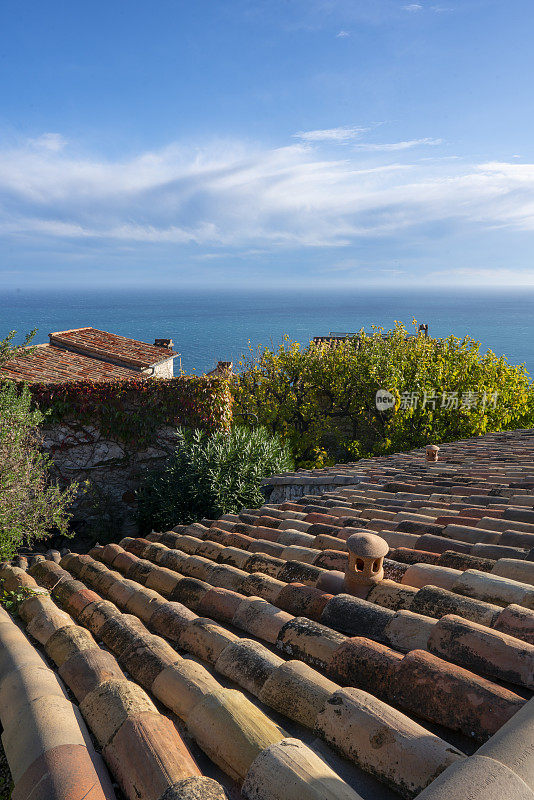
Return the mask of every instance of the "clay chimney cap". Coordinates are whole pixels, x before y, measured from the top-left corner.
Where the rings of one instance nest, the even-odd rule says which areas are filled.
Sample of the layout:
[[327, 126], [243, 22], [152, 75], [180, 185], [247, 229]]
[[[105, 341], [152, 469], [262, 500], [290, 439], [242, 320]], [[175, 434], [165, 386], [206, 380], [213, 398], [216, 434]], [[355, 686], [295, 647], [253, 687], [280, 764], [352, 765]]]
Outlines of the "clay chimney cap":
[[359, 557], [366, 558], [378, 558], [386, 556], [389, 551], [389, 546], [385, 540], [379, 536], [371, 533], [355, 533], [348, 538], [347, 545], [349, 551]]
[[427, 445], [426, 448], [427, 451], [437, 452], [441, 449], [438, 446], [434, 445]]

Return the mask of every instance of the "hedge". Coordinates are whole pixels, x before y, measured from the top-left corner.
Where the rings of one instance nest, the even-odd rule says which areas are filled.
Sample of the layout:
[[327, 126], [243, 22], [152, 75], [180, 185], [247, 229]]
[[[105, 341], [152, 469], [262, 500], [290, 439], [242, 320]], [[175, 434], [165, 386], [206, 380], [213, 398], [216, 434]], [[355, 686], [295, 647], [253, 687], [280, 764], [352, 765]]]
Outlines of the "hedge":
[[103, 382], [81, 381], [57, 384], [34, 384], [30, 386], [33, 401], [46, 416], [44, 426], [64, 420], [73, 420], [98, 427], [102, 434], [129, 444], [147, 445], [162, 426], [180, 426], [208, 431], [229, 430], [232, 419], [232, 399], [227, 378], [216, 376], [180, 376], [171, 379], [157, 378]]

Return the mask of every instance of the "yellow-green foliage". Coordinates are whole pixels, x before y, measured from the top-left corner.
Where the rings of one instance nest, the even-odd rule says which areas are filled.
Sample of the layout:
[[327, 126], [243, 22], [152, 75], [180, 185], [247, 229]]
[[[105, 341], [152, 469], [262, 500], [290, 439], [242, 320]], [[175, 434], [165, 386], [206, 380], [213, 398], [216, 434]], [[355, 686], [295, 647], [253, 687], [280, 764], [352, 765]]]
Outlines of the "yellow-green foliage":
[[[235, 384], [235, 414], [249, 424], [260, 424], [282, 435], [290, 444], [299, 466], [320, 466], [339, 460], [353, 460], [366, 456], [401, 451], [426, 444], [471, 437], [491, 431], [532, 426], [534, 417], [534, 395], [529, 376], [523, 366], [513, 366], [490, 351], [481, 354], [480, 343], [469, 337], [437, 339], [408, 335], [403, 325], [397, 323], [385, 338], [383, 329], [373, 328], [371, 335], [361, 332], [357, 340], [345, 340], [335, 345], [311, 343], [304, 348], [286, 338], [277, 350], [260, 347], [243, 361], [241, 374]], [[374, 400], [378, 389], [389, 390], [396, 398], [394, 410], [378, 411]], [[415, 396], [418, 403], [409, 405]]]

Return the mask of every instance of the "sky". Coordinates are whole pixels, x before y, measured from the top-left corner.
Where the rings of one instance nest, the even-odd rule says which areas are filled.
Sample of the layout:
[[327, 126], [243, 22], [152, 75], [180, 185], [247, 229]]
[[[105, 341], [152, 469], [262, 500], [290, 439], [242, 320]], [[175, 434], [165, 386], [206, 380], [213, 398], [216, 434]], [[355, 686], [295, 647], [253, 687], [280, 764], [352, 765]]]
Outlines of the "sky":
[[89, 2], [4, 0], [0, 6], [0, 282], [5, 288], [110, 286], [311, 287], [373, 286], [502, 287], [534, 286], [534, 64], [532, 0], [244, 0], [93, 0]]

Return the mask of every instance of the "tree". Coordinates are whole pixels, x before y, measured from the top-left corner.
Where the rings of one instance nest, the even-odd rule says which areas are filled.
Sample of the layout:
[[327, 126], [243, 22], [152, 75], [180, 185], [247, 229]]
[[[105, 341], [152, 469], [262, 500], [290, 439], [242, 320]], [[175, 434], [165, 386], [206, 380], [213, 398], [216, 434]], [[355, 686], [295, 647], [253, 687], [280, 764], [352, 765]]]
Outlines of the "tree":
[[[31, 396], [28, 387], [0, 378], [0, 559], [11, 558], [22, 544], [30, 545], [34, 541], [47, 537], [53, 529], [66, 536], [70, 517], [67, 509], [79, 488], [76, 483], [63, 490], [50, 481], [48, 475], [52, 460], [41, 452], [38, 427], [44, 418], [38, 410], [32, 409]], [[30, 333], [21, 347], [11, 345], [16, 332], [12, 331], [0, 344], [0, 367], [12, 359], [30, 344], [36, 331]]]
[[[255, 422], [280, 435], [289, 443], [299, 466], [322, 466], [327, 463], [401, 451], [428, 444], [466, 438], [493, 431], [533, 425], [534, 416], [534, 393], [525, 366], [513, 366], [490, 351], [481, 354], [480, 344], [470, 337], [438, 339], [410, 335], [399, 322], [385, 335], [383, 329], [374, 327], [369, 335], [362, 330], [357, 337], [332, 344], [310, 344], [304, 348], [286, 337], [278, 349], [260, 348], [243, 360], [241, 372], [234, 385], [236, 418], [242, 417], [248, 424]], [[393, 394], [394, 406], [389, 410], [376, 409], [376, 391], [383, 389]]]

